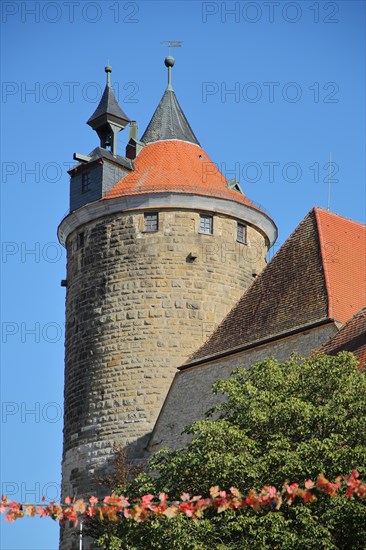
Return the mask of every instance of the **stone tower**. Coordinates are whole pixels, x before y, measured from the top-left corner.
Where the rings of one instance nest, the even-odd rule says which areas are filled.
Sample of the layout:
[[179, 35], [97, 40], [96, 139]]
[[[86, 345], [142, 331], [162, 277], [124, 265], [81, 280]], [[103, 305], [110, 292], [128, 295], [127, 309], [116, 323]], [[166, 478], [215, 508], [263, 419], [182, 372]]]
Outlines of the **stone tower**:
[[[168, 71], [168, 86], [151, 120], [142, 136], [138, 139], [136, 126], [119, 107], [109, 81], [110, 70], [107, 66], [107, 85], [98, 108], [88, 122], [100, 137], [100, 145], [87, 156], [74, 154], [78, 163], [71, 171], [70, 212], [59, 225], [59, 240], [67, 249], [66, 309], [66, 344], [64, 406], [64, 433], [62, 475], [63, 496], [84, 496], [101, 491], [94, 479], [106, 473], [113, 458], [113, 442], [128, 446], [129, 455], [136, 461], [141, 459], [177, 367], [187, 359], [206, 339], [264, 267], [268, 249], [276, 237], [276, 224], [244, 195], [236, 181], [227, 181], [201, 147], [179, 104], [171, 84], [171, 71], [175, 60], [169, 56], [165, 61]], [[116, 134], [129, 123], [130, 135], [125, 156], [118, 156], [116, 148]], [[61, 549], [78, 548], [64, 535]]]

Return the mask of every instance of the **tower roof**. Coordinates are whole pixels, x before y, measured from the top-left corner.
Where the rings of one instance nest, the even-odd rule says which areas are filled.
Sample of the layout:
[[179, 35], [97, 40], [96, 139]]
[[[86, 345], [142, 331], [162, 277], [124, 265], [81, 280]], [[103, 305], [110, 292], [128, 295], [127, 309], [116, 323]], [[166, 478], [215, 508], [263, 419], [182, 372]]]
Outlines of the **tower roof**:
[[[245, 196], [236, 180], [228, 181], [201, 147], [184, 114], [173, 91], [171, 80], [171, 71], [175, 60], [169, 55], [164, 61], [168, 71], [168, 85], [158, 106], [142, 137], [138, 140], [136, 123], [131, 124], [129, 141], [126, 150], [127, 156], [124, 163], [116, 152], [116, 147], [112, 147], [111, 152], [115, 161], [130, 170], [103, 195], [98, 197], [100, 208], [128, 208], [130, 197], [134, 197], [134, 204], [140, 204], [144, 201], [153, 201], [155, 205], [164, 208], [173, 201], [176, 206], [223, 213], [255, 226], [263, 235], [271, 246], [277, 238], [277, 227], [269, 215]], [[123, 128], [116, 119], [120, 110], [110, 86], [109, 79], [110, 67], [106, 67], [107, 77], [107, 85], [100, 104], [88, 122], [97, 132], [102, 142], [98, 153], [116, 141], [117, 131]], [[78, 220], [67, 220], [59, 230], [60, 239], [63, 243], [72, 228], [77, 225]], [[92, 208], [83, 210], [86, 218], [93, 217], [97, 208], [94, 199]], [[95, 160], [95, 155], [90, 154], [88, 158], [77, 155], [84, 166], [87, 161]], [[104, 202], [110, 199], [122, 199], [113, 201], [113, 205], [108, 205]], [[84, 203], [85, 208], [90, 203]], [[105, 114], [109, 110], [112, 114]]]
[[316, 207], [303, 220], [246, 292], [202, 347], [195, 352], [189, 360], [188, 364], [206, 357], [237, 349], [244, 345], [266, 338], [284, 334], [290, 330], [329, 319], [345, 323], [358, 311], [366, 305], [366, 226]]
[[106, 194], [104, 199], [110, 199], [130, 195], [165, 192], [196, 194], [230, 200], [256, 208], [252, 202], [241, 192], [228, 188], [226, 179], [202, 148], [197, 145], [177, 140], [152, 142], [143, 148], [134, 162], [134, 170], [127, 175]]
[[151, 193], [183, 193], [207, 196], [229, 200], [249, 206], [261, 212], [243, 193], [234, 189], [201, 147], [186, 118], [173, 91], [171, 79], [171, 72], [175, 59], [169, 56], [165, 60], [165, 64], [168, 70], [168, 85], [158, 106], [140, 141], [142, 147], [134, 161], [134, 171], [127, 175], [119, 182], [105, 195], [104, 199], [110, 199], [124, 196]]
[[168, 56], [165, 60], [165, 64], [168, 70], [168, 82], [167, 87], [160, 102], [153, 115], [141, 139], [142, 142], [146, 144], [158, 141], [167, 140], [180, 140], [189, 142], [200, 145], [181, 107], [173, 90], [171, 79], [171, 72], [175, 62], [174, 57]]
[[200, 145], [181, 107], [173, 90], [167, 88], [163, 96], [150, 121], [141, 139], [142, 142], [146, 144], [153, 142], [165, 140], [180, 140], [189, 142]]
[[125, 126], [127, 122], [131, 122], [129, 118], [120, 107], [115, 97], [113, 89], [110, 84], [110, 80], [109, 75], [111, 71], [111, 67], [106, 67], [107, 77], [107, 81], [106, 86], [101, 99], [98, 106], [86, 123], [94, 128], [98, 126], [97, 122], [101, 117], [105, 118], [109, 115], [124, 122]]

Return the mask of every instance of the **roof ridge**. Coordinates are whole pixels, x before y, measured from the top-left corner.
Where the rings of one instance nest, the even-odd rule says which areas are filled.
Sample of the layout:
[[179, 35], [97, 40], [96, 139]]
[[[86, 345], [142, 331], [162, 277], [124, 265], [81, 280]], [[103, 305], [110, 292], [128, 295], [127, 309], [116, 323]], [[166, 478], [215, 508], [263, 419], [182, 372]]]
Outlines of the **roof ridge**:
[[256, 280], [258, 279], [265, 268], [272, 263], [274, 259], [283, 248], [283, 247], [287, 246], [288, 241], [290, 240], [293, 235], [298, 229], [302, 224], [306, 223], [307, 218], [309, 217], [314, 210], [314, 206], [305, 216], [295, 228], [290, 233], [282, 244], [277, 251], [268, 262], [264, 269], [261, 272], [258, 276]]
[[357, 225], [362, 225], [360, 226], [365, 227], [365, 223], [361, 221], [355, 220], [352, 219], [337, 213], [318, 206], [314, 206], [312, 210], [315, 212], [329, 214], [346, 221]]
[[327, 298], [328, 306], [328, 314], [331, 319], [333, 316], [333, 298], [331, 294], [330, 287], [330, 280], [328, 267], [326, 264], [326, 259], [324, 255], [324, 250], [323, 248], [324, 244], [324, 240], [323, 229], [321, 226], [321, 221], [318, 207], [314, 207], [314, 212], [319, 240], [319, 245], [322, 264], [326, 289]]

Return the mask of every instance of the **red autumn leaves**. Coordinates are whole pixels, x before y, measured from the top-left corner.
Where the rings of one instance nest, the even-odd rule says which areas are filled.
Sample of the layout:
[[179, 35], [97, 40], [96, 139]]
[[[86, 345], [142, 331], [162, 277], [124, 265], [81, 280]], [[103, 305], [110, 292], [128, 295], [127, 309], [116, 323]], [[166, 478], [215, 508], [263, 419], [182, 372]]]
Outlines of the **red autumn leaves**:
[[238, 489], [231, 487], [229, 491], [221, 491], [218, 485], [210, 488], [210, 497], [204, 498], [197, 496], [192, 497], [187, 493], [183, 493], [180, 500], [169, 501], [167, 494], [161, 492], [157, 499], [151, 494], [129, 501], [127, 497], [114, 495], [107, 496], [101, 501], [92, 496], [88, 501], [66, 497], [63, 505], [52, 502], [48, 504], [24, 504], [10, 501], [4, 495], [1, 500], [0, 512], [5, 514], [4, 519], [10, 522], [25, 516], [51, 517], [53, 520], [62, 522], [70, 521], [76, 526], [80, 519], [97, 516], [101, 519], [118, 520], [121, 516], [140, 522], [145, 520], [154, 515], [163, 515], [169, 518], [182, 514], [196, 521], [203, 516], [205, 510], [213, 509], [220, 513], [228, 509], [235, 510], [250, 507], [256, 511], [263, 509], [271, 511], [280, 509], [284, 505], [290, 505], [297, 499], [309, 504], [317, 500], [316, 491], [327, 494], [331, 497], [344, 494], [347, 498], [357, 497], [362, 500], [366, 499], [366, 484], [361, 482], [357, 470], [353, 470], [349, 476], [338, 476], [334, 483], [326, 479], [324, 474], [320, 474], [315, 483], [311, 480], [307, 480], [302, 488], [296, 483], [289, 484], [285, 482], [281, 491], [277, 491], [276, 487], [266, 486], [259, 492], [252, 490], [246, 496], [241, 494]]

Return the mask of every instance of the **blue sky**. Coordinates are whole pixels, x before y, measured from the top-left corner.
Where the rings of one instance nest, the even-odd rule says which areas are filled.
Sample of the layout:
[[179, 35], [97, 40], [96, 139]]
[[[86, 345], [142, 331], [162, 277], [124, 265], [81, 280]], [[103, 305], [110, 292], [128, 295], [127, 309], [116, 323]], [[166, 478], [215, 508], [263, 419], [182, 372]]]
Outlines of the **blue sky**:
[[[142, 134], [166, 87], [166, 71], [163, 62], [168, 50], [159, 43], [165, 40], [183, 40], [183, 47], [171, 52], [177, 61], [173, 70], [173, 87], [188, 119], [203, 148], [229, 178], [238, 177], [246, 195], [267, 210], [280, 228], [277, 249], [314, 205], [326, 207], [329, 152], [332, 156], [331, 209], [344, 216], [365, 221], [365, 3], [352, 1], [324, 2], [153, 2], [82, 2], [26, 2], [2, 1], [2, 73], [2, 183], [2, 363], [1, 472], [2, 490], [17, 500], [37, 500], [44, 494], [50, 498], [59, 496], [62, 443], [64, 305], [65, 289], [59, 286], [65, 275], [65, 253], [57, 242], [56, 228], [68, 209], [69, 182], [67, 173], [74, 151], [87, 154], [98, 144], [97, 136], [85, 123], [96, 107], [105, 83], [104, 65], [113, 65], [112, 82], [121, 105], [131, 119], [136, 119]], [[12, 526], [0, 521], [0, 547], [4, 550], [56, 550], [59, 526], [48, 519], [23, 519]], [[123, 152], [127, 131], [119, 136], [119, 153]]]

